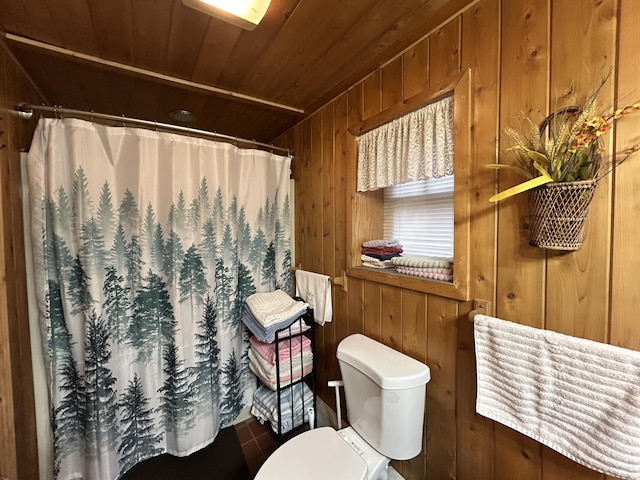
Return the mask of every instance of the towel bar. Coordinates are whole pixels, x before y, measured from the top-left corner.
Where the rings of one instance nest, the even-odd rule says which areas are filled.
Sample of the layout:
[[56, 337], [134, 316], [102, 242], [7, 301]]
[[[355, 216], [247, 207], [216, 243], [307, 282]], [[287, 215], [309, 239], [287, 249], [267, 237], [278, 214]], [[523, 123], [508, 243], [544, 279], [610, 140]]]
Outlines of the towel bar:
[[476, 315], [480, 314], [487, 315], [491, 315], [491, 302], [486, 300], [474, 299], [473, 302], [473, 308], [468, 315], [469, 321], [473, 322]]
[[[338, 285], [342, 287], [342, 292], [348, 292], [348, 278], [346, 272], [342, 269], [341, 275], [333, 278], [329, 278], [329, 281], [333, 283], [334, 285]], [[302, 268], [300, 265], [289, 269], [292, 274], [297, 270]]]

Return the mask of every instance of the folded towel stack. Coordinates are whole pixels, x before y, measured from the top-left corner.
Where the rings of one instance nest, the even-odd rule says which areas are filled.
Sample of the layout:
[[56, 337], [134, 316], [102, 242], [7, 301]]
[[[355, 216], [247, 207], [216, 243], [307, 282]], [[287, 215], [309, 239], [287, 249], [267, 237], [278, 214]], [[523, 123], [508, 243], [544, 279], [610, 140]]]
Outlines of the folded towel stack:
[[399, 273], [426, 278], [451, 282], [453, 279], [453, 263], [451, 258], [443, 258], [420, 256], [408, 256], [406, 257], [396, 257], [390, 260]]
[[402, 246], [398, 240], [392, 239], [394, 240], [372, 240], [363, 242], [361, 251], [362, 255], [361, 259], [363, 263], [363, 266], [375, 268], [391, 268], [394, 266], [388, 262], [395, 257], [399, 257], [403, 251]]
[[[249, 368], [266, 386], [275, 391], [279, 383], [281, 388], [288, 385], [313, 371], [313, 356], [310, 339], [303, 335], [278, 341], [278, 354], [276, 358], [276, 343], [263, 343], [254, 337], [250, 337], [249, 362]], [[279, 382], [276, 364], [276, 359], [279, 359]]]
[[[302, 382], [286, 388], [280, 392], [281, 402], [281, 417], [282, 421], [280, 433], [284, 434], [295, 428], [299, 427], [307, 421], [307, 408], [314, 406], [313, 399], [313, 393], [306, 384]], [[261, 423], [269, 422], [274, 432], [278, 433], [278, 400], [277, 393], [269, 389], [263, 385], [258, 388], [254, 394], [251, 412]]]
[[[276, 290], [272, 292], [254, 294], [247, 297], [242, 318], [243, 322], [252, 333], [262, 342], [273, 342], [276, 331], [290, 326], [297, 318], [306, 313], [308, 306], [306, 302], [295, 300], [281, 290]], [[301, 330], [305, 330], [309, 328], [304, 322], [299, 322]], [[299, 330], [288, 332], [292, 335], [301, 332], [300, 328]]]

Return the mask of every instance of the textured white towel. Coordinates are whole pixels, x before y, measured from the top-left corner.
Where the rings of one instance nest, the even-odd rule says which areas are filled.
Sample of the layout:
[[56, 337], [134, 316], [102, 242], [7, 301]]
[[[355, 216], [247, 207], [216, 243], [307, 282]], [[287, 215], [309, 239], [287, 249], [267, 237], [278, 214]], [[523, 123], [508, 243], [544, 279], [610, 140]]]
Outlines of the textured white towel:
[[599, 472], [625, 479], [640, 479], [640, 352], [526, 326], [478, 314], [475, 318], [475, 337], [477, 368], [477, 392], [476, 411], [482, 415], [515, 429], [579, 463]]
[[320, 274], [297, 269], [295, 272], [296, 286], [296, 295], [308, 303], [314, 312], [314, 320], [321, 325], [332, 320], [332, 307], [330, 277]]
[[281, 290], [277, 290], [270, 292], [256, 293], [249, 296], [245, 301], [246, 304], [250, 309], [255, 318], [262, 326], [267, 327], [285, 319], [289, 318], [293, 319], [305, 312], [308, 305], [303, 302], [294, 300], [291, 296]]

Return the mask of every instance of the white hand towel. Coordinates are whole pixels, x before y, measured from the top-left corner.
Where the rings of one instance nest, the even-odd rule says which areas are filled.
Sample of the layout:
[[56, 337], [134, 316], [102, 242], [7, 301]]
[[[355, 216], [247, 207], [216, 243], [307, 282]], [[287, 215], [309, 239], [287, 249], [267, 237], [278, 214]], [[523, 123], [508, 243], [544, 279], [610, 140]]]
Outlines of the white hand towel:
[[477, 368], [477, 389], [476, 412], [510, 427], [532, 438], [583, 465], [596, 471], [624, 479], [640, 479], [640, 352], [526, 326], [478, 314], [474, 319]]
[[314, 320], [320, 325], [332, 321], [332, 307], [330, 277], [320, 274], [297, 269], [295, 272], [296, 284], [296, 295], [304, 300], [314, 311]]

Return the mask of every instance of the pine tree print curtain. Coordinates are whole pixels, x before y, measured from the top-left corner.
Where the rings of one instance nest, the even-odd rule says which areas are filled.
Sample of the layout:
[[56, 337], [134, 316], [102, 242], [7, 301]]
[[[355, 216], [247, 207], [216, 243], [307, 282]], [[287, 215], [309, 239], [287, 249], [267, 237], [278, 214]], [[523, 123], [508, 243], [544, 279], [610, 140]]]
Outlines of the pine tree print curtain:
[[220, 428], [229, 424], [249, 401], [256, 386], [247, 361], [247, 335], [240, 320], [244, 299], [252, 293], [280, 288], [290, 292], [290, 249], [289, 158], [212, 141], [130, 128], [106, 127], [75, 119], [40, 119], [28, 157], [28, 171], [37, 298], [49, 392], [56, 478], [116, 479], [140, 461], [165, 452], [184, 456], [211, 443]]

